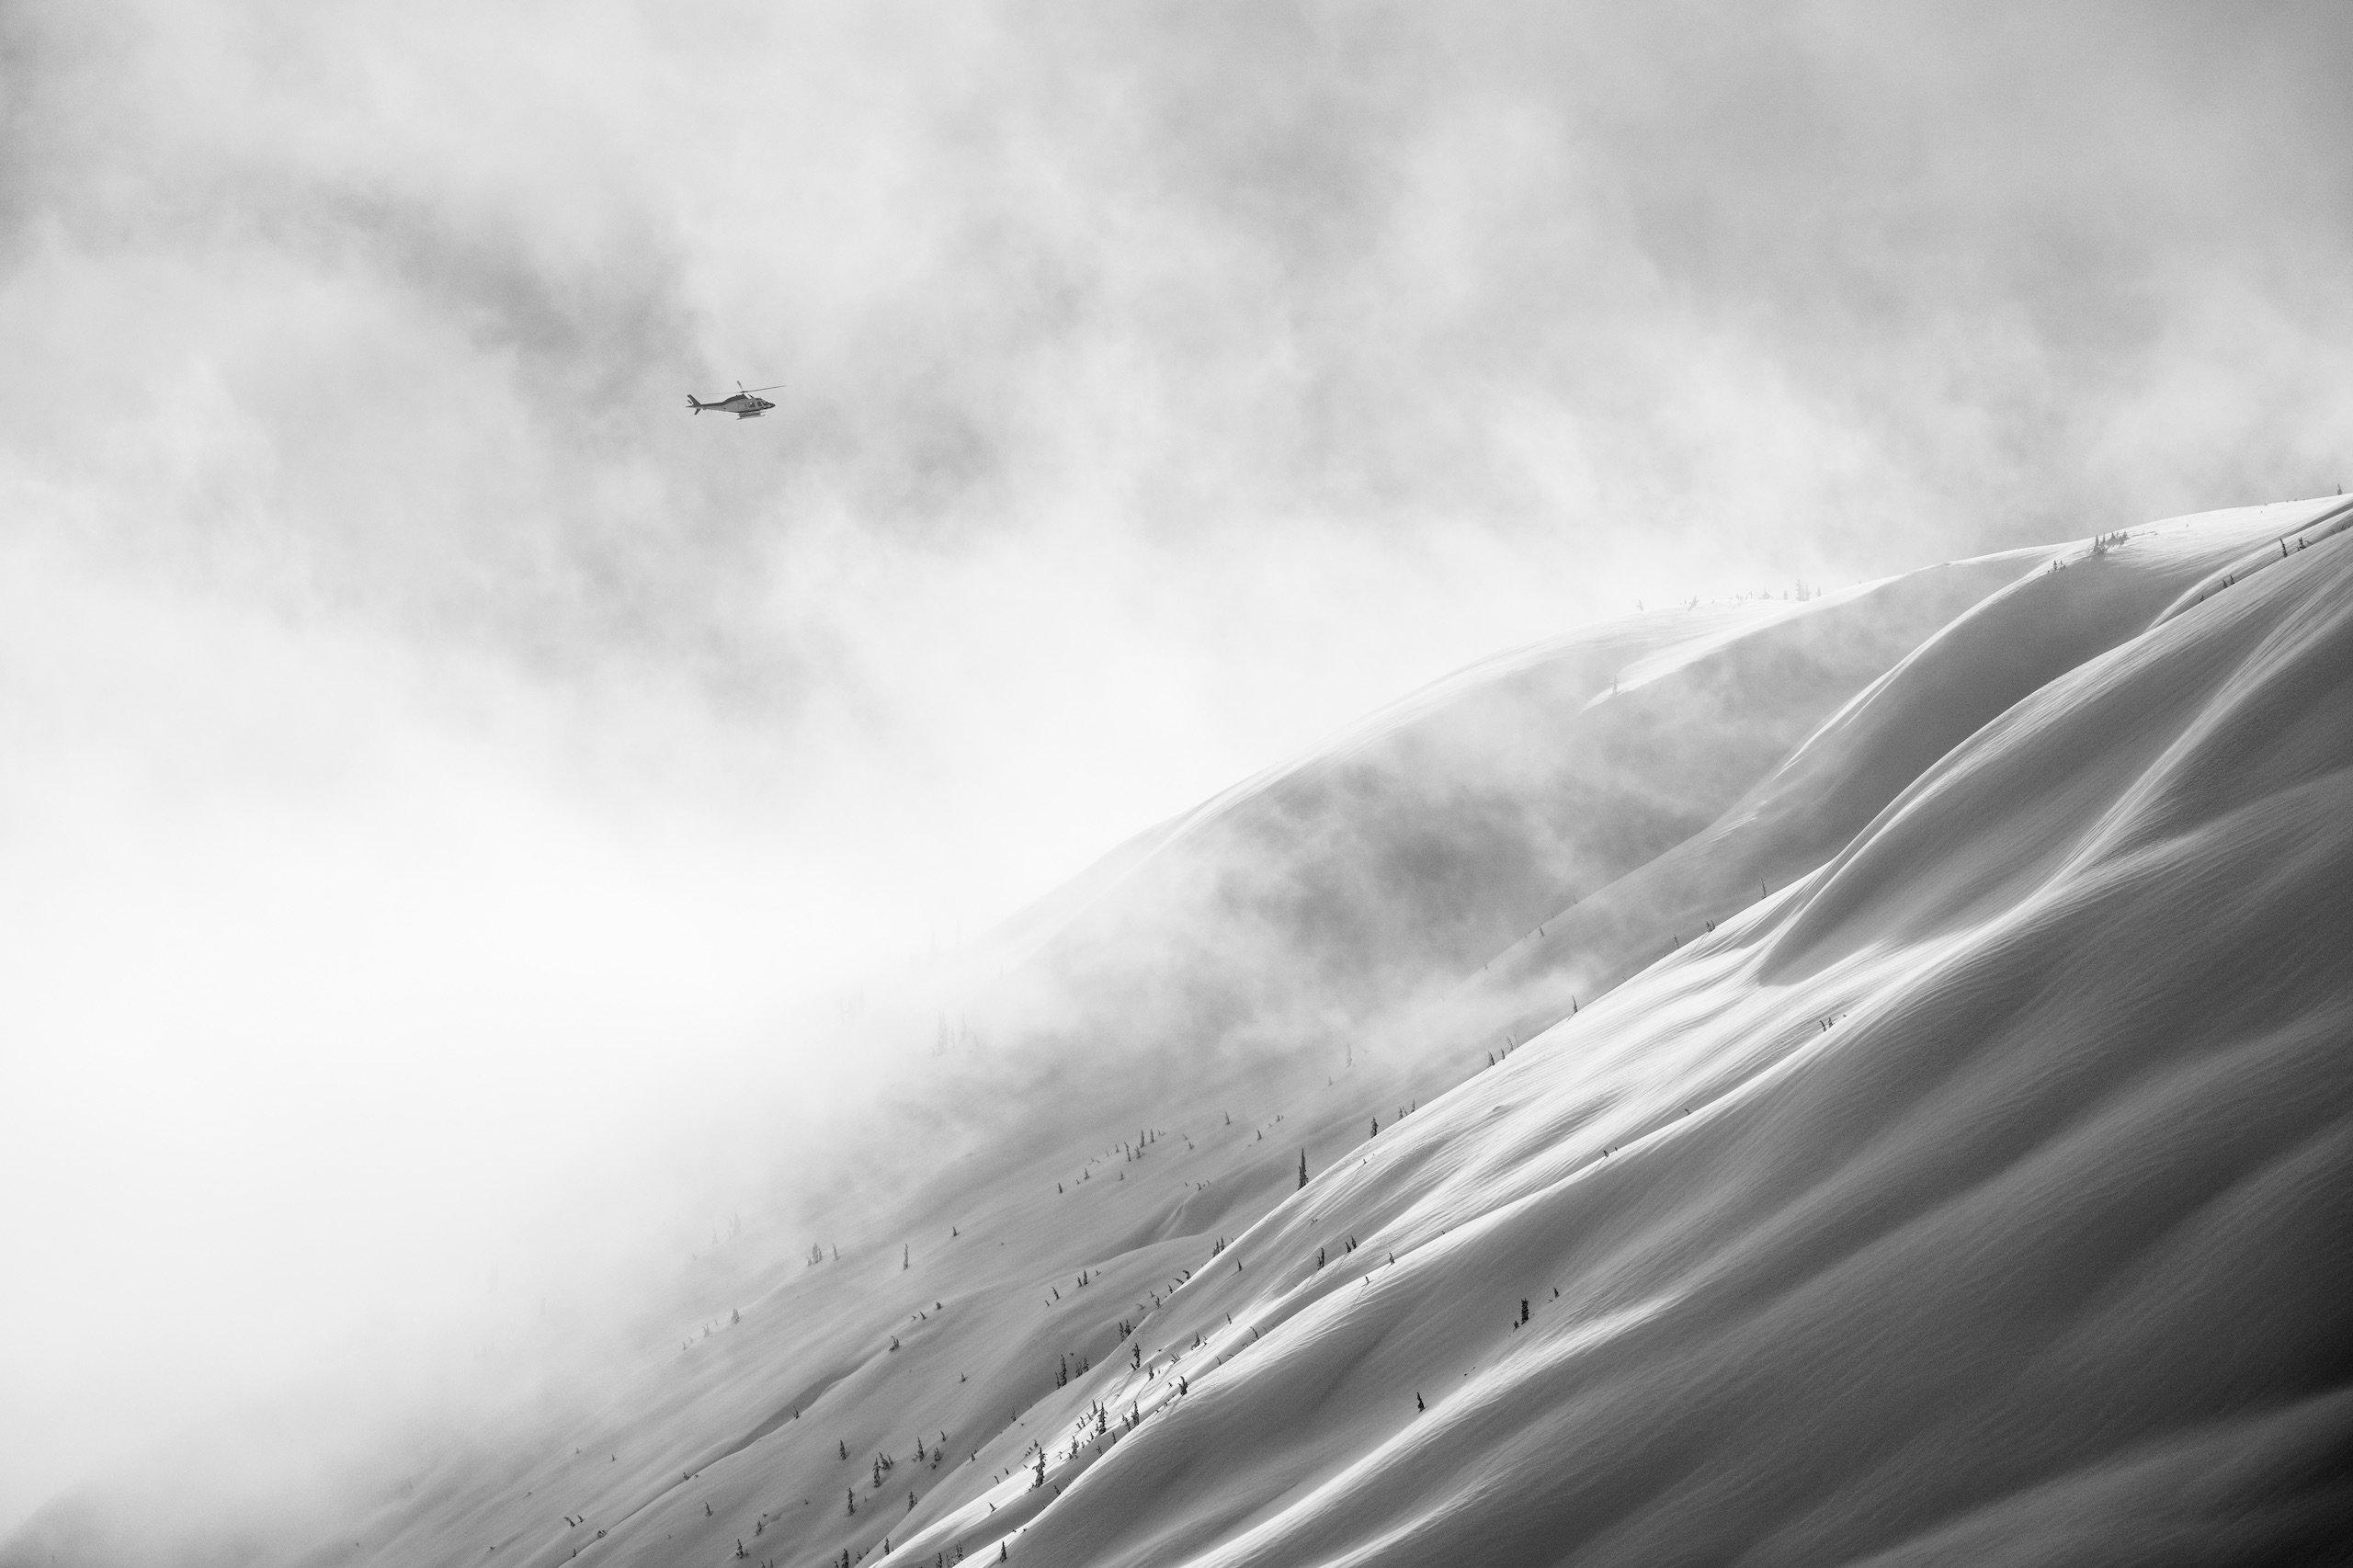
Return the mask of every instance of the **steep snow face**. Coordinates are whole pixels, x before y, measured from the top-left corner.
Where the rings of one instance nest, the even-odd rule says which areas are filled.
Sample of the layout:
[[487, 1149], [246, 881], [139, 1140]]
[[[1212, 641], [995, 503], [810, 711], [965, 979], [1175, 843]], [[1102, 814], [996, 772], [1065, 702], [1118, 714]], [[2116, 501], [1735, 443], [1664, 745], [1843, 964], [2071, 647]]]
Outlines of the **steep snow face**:
[[[1151, 837], [1031, 926], [1037, 970], [1086, 980], [1072, 1017], [1168, 1057], [1116, 1080], [1094, 1035], [1050, 1038], [997, 1059], [1053, 1098], [827, 1256], [702, 1261], [712, 1296], [638, 1360], [503, 1427], [415, 1447], [339, 1504], [317, 1496], [167, 1516], [163, 1484], [131, 1476], [48, 1512], [0, 1551], [6, 1567], [142, 1562], [580, 1564], [995, 1561], [1049, 1563], [2280, 1561], [2353, 1528], [2340, 1460], [2353, 1426], [2345, 1312], [2353, 1033], [2353, 546], [2334, 502], [2213, 515], [2088, 544], [1943, 568], [1802, 604], [1669, 612], [1472, 670]], [[1269, 1090], [1256, 1059], [1320, 1050], [1333, 1029], [1361, 1045], [1354, 1068]], [[1332, 1017], [1283, 1005], [1298, 994], [1367, 994]], [[184, 1450], [165, 1473], [201, 1494], [209, 1454]], [[927, 1152], [880, 1129], [881, 1158], [919, 1168]]]
[[2353, 1244], [2353, 539], [2303, 550], [2033, 692], [1934, 765], [1827, 867], [1666, 959], [1395, 1129], [1280, 1206], [1180, 1292], [1155, 1328], [1162, 1342], [1205, 1335], [1181, 1396], [1175, 1367], [1106, 1383], [1105, 1396], [1160, 1412], [1071, 1483], [1017, 1540], [1022, 1562], [2084, 1561], [2241, 1561], [2342, 1544], [2353, 1510], [2341, 1458], [2353, 1435], [2353, 1351], [2342, 1293]]
[[2037, 552], [2031, 568], [1956, 617], [1859, 693], [1706, 828], [1590, 896], [1552, 912], [1531, 937], [1497, 957], [1442, 1019], [1415, 1021], [1417, 1027], [1451, 1025], [1465, 1039], [1525, 1039], [1569, 1012], [1573, 995], [1593, 995], [1682, 940], [1813, 869], [1853, 840], [1893, 798], [1951, 748], [2046, 683], [2149, 629], [2202, 585], [2271, 558], [2289, 537], [2313, 543], [2342, 528], [2349, 511], [2332, 500], [2244, 508], [2150, 526], [2117, 541]]

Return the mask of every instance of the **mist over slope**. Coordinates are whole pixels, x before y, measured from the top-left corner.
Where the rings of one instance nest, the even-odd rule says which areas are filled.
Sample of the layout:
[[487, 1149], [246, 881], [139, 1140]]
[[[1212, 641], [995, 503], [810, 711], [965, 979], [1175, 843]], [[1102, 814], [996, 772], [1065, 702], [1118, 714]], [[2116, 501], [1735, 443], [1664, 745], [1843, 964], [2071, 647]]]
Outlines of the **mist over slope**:
[[1074, 1051], [1091, 1064], [1089, 1115], [1113, 1092], [1143, 1109], [1184, 1087], [1347, 1063], [1370, 1028], [1450, 988], [1582, 891], [1607, 887], [1701, 830], [1826, 718], [1956, 615], [2029, 569], [2042, 552], [2020, 551], [1952, 563], [1811, 597], [1672, 607], [1495, 657], [1404, 699], [1295, 761], [1245, 782], [1135, 840], [1011, 925], [1003, 944], [1020, 961], [958, 999], [983, 1018], [1013, 1017], [1032, 1050], [988, 1058], [981, 1071], [995, 1084], [1063, 1074]]
[[2340, 1285], [2353, 1264], [2353, 545], [2334, 499], [2189, 518], [2090, 544], [1960, 563], [1810, 601], [1672, 609], [1483, 665], [1149, 837], [1019, 935], [1019, 956], [971, 997], [999, 1040], [938, 1059], [962, 1156], [940, 1172], [906, 1136], [878, 1128], [879, 1157], [928, 1174], [889, 1220], [700, 1276], [710, 1298], [602, 1382], [295, 1506], [258, 1492], [212, 1517], [164, 1517], [149, 1479], [127, 1475], [51, 1508], [0, 1551], [0, 1562], [238, 1562], [811, 1564], [869, 1557], [1057, 1563], [2263, 1562], [2338, 1548], [2352, 1523], [2353, 1363]]

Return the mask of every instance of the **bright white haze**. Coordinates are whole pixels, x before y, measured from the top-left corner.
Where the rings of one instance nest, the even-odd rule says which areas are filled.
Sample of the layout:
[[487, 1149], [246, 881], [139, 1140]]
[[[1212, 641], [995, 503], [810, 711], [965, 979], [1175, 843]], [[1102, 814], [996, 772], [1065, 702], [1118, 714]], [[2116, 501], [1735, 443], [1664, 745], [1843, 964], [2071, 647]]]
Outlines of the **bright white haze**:
[[[107, 1455], [377, 1346], [388, 1369], [495, 1304], [551, 1252], [705, 1226], [752, 1120], [812, 1119], [862, 1089], [858, 1059], [797, 1006], [980, 930], [1126, 836], [1467, 659], [1653, 601], [1789, 589], [2337, 483], [2353, 425], [2353, 124], [2342, 7], [1892, 7], [482, 4], [20, 0], [0, 11], [0, 1530]], [[687, 415], [736, 381], [783, 383], [761, 421]]]

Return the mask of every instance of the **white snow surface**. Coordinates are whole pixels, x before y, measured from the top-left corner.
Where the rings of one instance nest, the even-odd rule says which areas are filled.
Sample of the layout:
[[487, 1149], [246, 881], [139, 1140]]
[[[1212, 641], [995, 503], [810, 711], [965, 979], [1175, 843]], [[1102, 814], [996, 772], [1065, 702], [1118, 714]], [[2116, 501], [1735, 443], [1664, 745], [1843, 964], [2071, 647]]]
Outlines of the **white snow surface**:
[[331, 1563], [671, 1564], [997, 1562], [1036, 1565], [2237, 1563], [2341, 1560], [2353, 1528], [2353, 539], [2330, 498], [2178, 519], [2126, 537], [1952, 564], [1814, 600], [1661, 611], [1470, 670], [1141, 841], [1020, 926], [1006, 995], [1060, 997], [1053, 1023], [966, 1072], [1058, 1086], [1059, 1108], [926, 1186], [821, 1267], [779, 1256], [728, 1327], [665, 1339], [585, 1415], [559, 1415], [389, 1471], [348, 1517], [238, 1521], [176, 1548], [135, 1514], [136, 1479], [96, 1482], [0, 1546], [6, 1564], [233, 1561]]

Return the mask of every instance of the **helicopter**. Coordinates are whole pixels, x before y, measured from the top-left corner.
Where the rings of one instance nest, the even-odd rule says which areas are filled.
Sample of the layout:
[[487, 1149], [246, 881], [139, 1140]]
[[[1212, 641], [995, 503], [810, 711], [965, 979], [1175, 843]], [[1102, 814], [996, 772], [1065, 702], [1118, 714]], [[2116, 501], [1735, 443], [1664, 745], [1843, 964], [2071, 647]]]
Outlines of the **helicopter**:
[[759, 392], [782, 387], [782, 382], [757, 389], [744, 389], [739, 380], [737, 393], [708, 403], [699, 401], [690, 392], [687, 399], [695, 414], [709, 410], [733, 413], [740, 418], [755, 417], [776, 405], [756, 394]]

